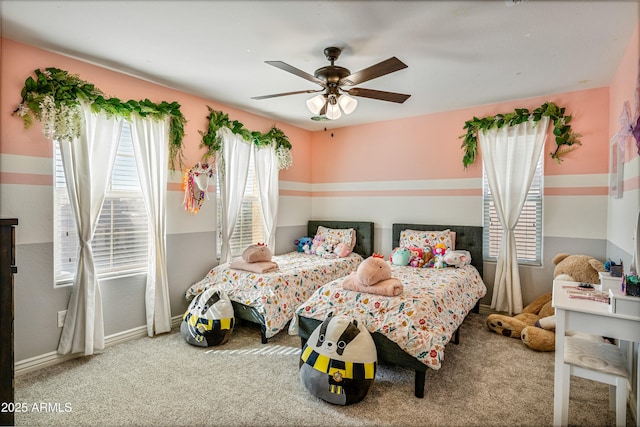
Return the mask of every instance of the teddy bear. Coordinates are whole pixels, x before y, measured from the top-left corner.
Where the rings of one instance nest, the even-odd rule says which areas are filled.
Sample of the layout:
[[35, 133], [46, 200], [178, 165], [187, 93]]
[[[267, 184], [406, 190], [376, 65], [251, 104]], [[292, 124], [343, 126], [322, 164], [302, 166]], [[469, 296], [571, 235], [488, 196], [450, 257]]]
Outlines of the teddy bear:
[[552, 259], [555, 266], [554, 273], [554, 279], [566, 280], [594, 284], [598, 284], [600, 280], [598, 272], [605, 272], [604, 263], [591, 256], [585, 255], [572, 255], [564, 253], [559, 253]]
[[[522, 312], [512, 317], [499, 314], [492, 314], [487, 317], [486, 323], [489, 329], [504, 336], [521, 339], [524, 345], [533, 350], [540, 351], [555, 351], [555, 309], [551, 306], [552, 293], [548, 292], [540, 296], [524, 308]], [[553, 275], [554, 279], [558, 279], [577, 282], [599, 283], [598, 271], [604, 271], [604, 264], [593, 257], [586, 255], [572, 255], [561, 252], [554, 257], [553, 262], [555, 266]]]

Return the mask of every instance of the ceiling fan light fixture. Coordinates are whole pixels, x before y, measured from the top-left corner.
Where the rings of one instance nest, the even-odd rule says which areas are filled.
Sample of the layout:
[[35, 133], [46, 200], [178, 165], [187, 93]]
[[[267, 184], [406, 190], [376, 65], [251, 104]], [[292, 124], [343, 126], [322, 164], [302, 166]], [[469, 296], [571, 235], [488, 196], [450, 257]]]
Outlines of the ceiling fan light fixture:
[[339, 97], [338, 102], [339, 104], [345, 114], [350, 114], [356, 109], [358, 102], [355, 98], [349, 96], [344, 94], [343, 94]]
[[336, 103], [328, 103], [327, 107], [326, 116], [328, 118], [331, 120], [335, 120], [341, 117], [341, 113], [339, 105]]
[[320, 94], [311, 98], [306, 101], [307, 106], [311, 113], [315, 115], [318, 115], [325, 104], [326, 100], [322, 94]]

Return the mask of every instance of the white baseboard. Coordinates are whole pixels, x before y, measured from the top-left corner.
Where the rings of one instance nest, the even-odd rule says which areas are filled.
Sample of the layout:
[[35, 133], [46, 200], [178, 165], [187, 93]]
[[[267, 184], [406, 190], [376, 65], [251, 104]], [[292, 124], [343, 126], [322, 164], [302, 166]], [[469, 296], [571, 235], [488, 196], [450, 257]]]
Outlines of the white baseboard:
[[491, 309], [489, 305], [481, 304], [479, 306], [479, 314], [488, 315], [494, 313], [496, 312], [492, 309]]
[[[14, 376], [19, 376], [29, 372], [52, 366], [76, 358], [83, 356], [80, 354], [61, 355], [54, 351], [18, 361], [14, 363]], [[105, 338], [105, 348], [131, 340], [148, 336], [146, 326], [141, 326], [129, 330], [110, 335]], [[182, 320], [182, 315], [172, 317], [171, 322], [172, 328], [178, 326]]]

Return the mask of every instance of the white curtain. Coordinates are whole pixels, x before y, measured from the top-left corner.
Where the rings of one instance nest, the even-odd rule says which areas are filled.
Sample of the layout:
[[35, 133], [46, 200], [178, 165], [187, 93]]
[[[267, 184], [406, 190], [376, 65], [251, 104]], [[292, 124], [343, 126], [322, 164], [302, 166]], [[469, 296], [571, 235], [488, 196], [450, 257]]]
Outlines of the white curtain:
[[241, 207], [247, 180], [251, 152], [253, 144], [245, 141], [241, 135], [233, 134], [228, 128], [224, 127], [218, 130], [219, 134], [223, 139], [221, 153], [218, 157], [216, 166], [220, 188], [221, 206], [221, 222], [222, 226], [221, 235], [221, 254], [220, 263], [231, 261], [231, 253], [230, 242]]
[[523, 306], [514, 230], [525, 202], [546, 137], [549, 120], [547, 116], [536, 122], [530, 121], [510, 127], [506, 126], [501, 128], [479, 133], [478, 138], [489, 185], [498, 218], [504, 232], [502, 238], [498, 255], [493, 290], [491, 308], [500, 311], [505, 311], [510, 314], [522, 312]]
[[279, 192], [279, 177], [278, 160], [275, 151], [272, 146], [264, 147], [259, 147], [254, 145], [254, 160], [260, 200], [265, 228], [265, 242], [273, 253], [275, 250], [275, 234], [277, 223]]
[[147, 332], [150, 337], [160, 333], [169, 332], [171, 328], [171, 314], [166, 263], [166, 194], [168, 175], [168, 157], [169, 119], [157, 120], [149, 118], [143, 118], [134, 114], [131, 119], [132, 123], [132, 138], [137, 168], [146, 209], [149, 220], [148, 262], [148, 268], [145, 297]]
[[91, 245], [111, 174], [116, 155], [122, 121], [114, 117], [108, 117], [104, 114], [91, 113], [90, 106], [82, 104], [81, 108], [83, 123], [83, 128], [80, 137], [73, 140], [58, 140], [70, 203], [76, 221], [79, 239], [79, 248], [77, 269], [68, 305], [68, 309], [58, 347], [58, 354], [78, 353], [89, 355], [104, 349], [104, 329], [101, 294], [94, 264], [93, 253]]

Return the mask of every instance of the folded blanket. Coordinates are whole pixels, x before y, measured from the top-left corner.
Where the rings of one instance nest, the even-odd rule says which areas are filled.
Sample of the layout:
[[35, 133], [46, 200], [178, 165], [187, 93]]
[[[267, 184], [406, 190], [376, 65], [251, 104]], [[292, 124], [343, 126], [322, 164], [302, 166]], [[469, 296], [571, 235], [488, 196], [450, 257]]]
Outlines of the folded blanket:
[[279, 267], [277, 263], [272, 261], [252, 262], [248, 262], [241, 258], [235, 258], [230, 264], [230, 268], [234, 269], [243, 270], [256, 273], [265, 273], [277, 271]]
[[384, 279], [372, 285], [364, 285], [358, 279], [356, 273], [351, 273], [343, 280], [342, 287], [345, 289], [359, 292], [375, 294], [385, 296], [397, 296], [403, 293], [403, 286], [400, 280], [396, 278]]

